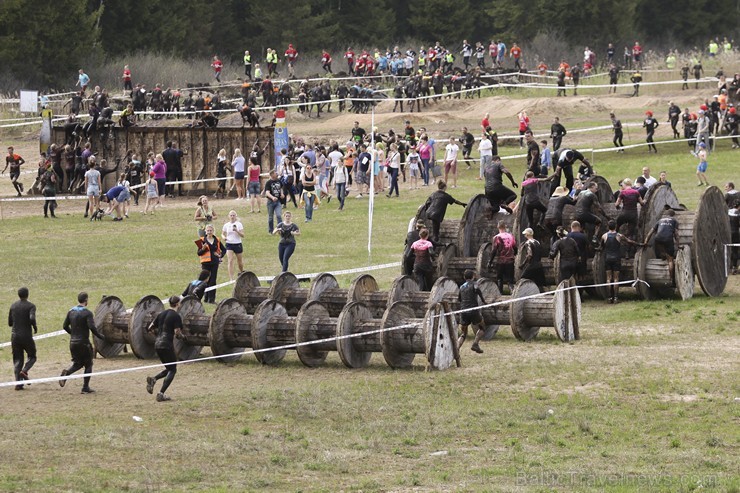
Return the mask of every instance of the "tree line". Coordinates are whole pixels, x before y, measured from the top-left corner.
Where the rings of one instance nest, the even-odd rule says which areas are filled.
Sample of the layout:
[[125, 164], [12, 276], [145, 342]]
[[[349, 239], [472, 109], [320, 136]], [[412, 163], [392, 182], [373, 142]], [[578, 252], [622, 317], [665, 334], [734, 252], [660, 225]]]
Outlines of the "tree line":
[[290, 42], [304, 55], [329, 48], [337, 58], [348, 45], [354, 48], [418, 47], [438, 41], [458, 51], [462, 40], [487, 42], [493, 38], [525, 45], [539, 33], [546, 32], [568, 45], [582, 49], [585, 44], [597, 50], [609, 43], [632, 45], [637, 38], [649, 49], [652, 45], [661, 49], [706, 46], [711, 36], [734, 36], [740, 25], [740, 6], [708, 0], [538, 0], [307, 0], [125, 0], [3, 0], [0, 4], [0, 62], [4, 69], [0, 76], [0, 88], [35, 87], [53, 87], [66, 80], [83, 64], [134, 53], [161, 53], [185, 59], [219, 54], [222, 58], [239, 60], [247, 48], [258, 62], [268, 46], [282, 53]]

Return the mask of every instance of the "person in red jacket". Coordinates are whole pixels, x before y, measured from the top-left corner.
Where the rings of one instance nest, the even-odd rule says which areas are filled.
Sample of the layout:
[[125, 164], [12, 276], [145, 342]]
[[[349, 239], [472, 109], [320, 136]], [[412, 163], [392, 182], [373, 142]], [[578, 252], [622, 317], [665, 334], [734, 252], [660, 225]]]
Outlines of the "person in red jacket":
[[294, 69], [294, 65], [297, 59], [298, 53], [295, 49], [292, 44], [289, 44], [288, 48], [285, 52], [285, 56], [288, 65], [289, 77], [295, 77]]
[[322, 68], [324, 69], [326, 73], [332, 73], [331, 67], [332, 59], [329, 53], [325, 50], [323, 50], [322, 53], [321, 60]]
[[344, 56], [347, 62], [348, 66], [348, 71], [351, 75], [355, 75], [354, 67], [355, 65], [355, 54], [349, 46]]
[[213, 68], [215, 77], [220, 84], [221, 80], [222, 79], [220, 79], [223, 66], [222, 62], [217, 55], [214, 55], [212, 60], [211, 67]]

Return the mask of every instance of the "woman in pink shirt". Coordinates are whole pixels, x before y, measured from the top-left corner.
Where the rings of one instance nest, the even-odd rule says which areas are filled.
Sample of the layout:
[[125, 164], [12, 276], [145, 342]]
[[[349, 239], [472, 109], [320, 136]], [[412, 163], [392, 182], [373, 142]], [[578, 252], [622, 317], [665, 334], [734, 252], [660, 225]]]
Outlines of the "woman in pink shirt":
[[151, 170], [154, 174], [154, 178], [157, 183], [158, 189], [159, 201], [160, 207], [164, 206], [165, 187], [166, 181], [166, 174], [167, 166], [162, 155], [163, 154], [157, 154], [155, 158], [155, 163]]
[[250, 213], [254, 213], [256, 204], [258, 214], [261, 212], [261, 200], [260, 196], [261, 190], [260, 175], [261, 171], [261, 167], [256, 157], [250, 157], [250, 164], [247, 169], [249, 178], [247, 191], [248, 191], [250, 198]]
[[435, 163], [430, 163], [431, 157], [431, 153], [432, 149], [428, 142], [428, 138], [426, 135], [422, 135], [417, 151], [422, 162], [421, 172], [424, 183], [423, 187], [429, 185], [430, 175], [432, 172], [432, 167]]
[[525, 111], [521, 111], [518, 116], [519, 122], [520, 145], [520, 149], [523, 148], [523, 137], [526, 131], [529, 130], [530, 124], [530, 120]]

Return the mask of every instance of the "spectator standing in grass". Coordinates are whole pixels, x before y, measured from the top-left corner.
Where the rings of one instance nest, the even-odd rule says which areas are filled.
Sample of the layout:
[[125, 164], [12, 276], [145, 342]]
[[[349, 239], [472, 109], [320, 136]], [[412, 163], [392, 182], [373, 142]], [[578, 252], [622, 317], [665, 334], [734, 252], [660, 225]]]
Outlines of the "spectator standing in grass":
[[272, 233], [273, 235], [280, 234], [280, 239], [278, 249], [279, 258], [283, 272], [287, 272], [289, 268], [289, 261], [295, 250], [296, 244], [295, 237], [300, 235], [300, 231], [297, 225], [292, 222], [292, 213], [286, 210], [283, 214], [283, 221], [279, 223]]
[[225, 244], [228, 266], [229, 277], [232, 282], [235, 278], [234, 271], [238, 268], [238, 276], [243, 270], [243, 247], [242, 238], [244, 238], [244, 229], [243, 224], [239, 221], [235, 210], [231, 210], [228, 215], [229, 219], [222, 228], [222, 239]]
[[283, 186], [278, 177], [276, 170], [271, 170], [269, 180], [265, 183], [264, 193], [267, 202], [268, 224], [268, 233], [272, 234], [274, 227], [273, 216], [279, 222], [282, 215], [282, 207], [285, 206], [285, 195], [283, 192]]
[[248, 184], [248, 191], [250, 199], [250, 213], [254, 213], [255, 205], [257, 209], [256, 213], [261, 213], [261, 200], [260, 196], [261, 192], [261, 184], [260, 179], [261, 167], [256, 158], [250, 157], [250, 163], [247, 169], [249, 179]]
[[209, 202], [209, 201], [206, 195], [199, 196], [199, 198], [194, 216], [194, 219], [197, 224], [197, 233], [199, 237], [205, 236], [206, 227], [213, 224], [213, 220], [217, 218], [216, 214]]

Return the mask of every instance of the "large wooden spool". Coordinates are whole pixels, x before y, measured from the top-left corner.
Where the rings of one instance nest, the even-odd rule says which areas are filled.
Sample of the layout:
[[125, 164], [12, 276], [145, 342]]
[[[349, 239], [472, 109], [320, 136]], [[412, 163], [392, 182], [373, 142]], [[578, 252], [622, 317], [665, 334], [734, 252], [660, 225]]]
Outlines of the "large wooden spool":
[[728, 276], [725, 270], [725, 262], [729, 261], [729, 250], [725, 251], [724, 245], [731, 243], [731, 229], [723, 194], [717, 186], [707, 187], [700, 198], [693, 227], [694, 242], [692, 246], [692, 258], [694, 271], [705, 294], [709, 296], [718, 296], [722, 294], [726, 286]]
[[245, 348], [252, 348], [252, 322], [253, 316], [247, 312], [247, 308], [243, 302], [235, 298], [226, 298], [219, 303], [211, 317], [208, 334], [209, 344], [213, 355], [218, 357], [219, 361], [225, 363], [234, 362], [241, 358]]
[[96, 351], [105, 358], [117, 356], [123, 349], [124, 345], [130, 344], [133, 352], [140, 359], [150, 359], [156, 356], [154, 345], [155, 335], [147, 330], [150, 323], [164, 308], [160, 298], [149, 294], [138, 301], [132, 311], [128, 312], [120, 299], [114, 296], [104, 297], [96, 308], [94, 315], [95, 325], [104, 338], [94, 336], [93, 340]]
[[[540, 293], [536, 284], [527, 280], [520, 280], [515, 286], [509, 311], [509, 321], [513, 333], [517, 339], [524, 341], [530, 341], [538, 335], [541, 327], [553, 327], [559, 339], [564, 342], [569, 342], [580, 338], [581, 301], [578, 289], [571, 289], [571, 280], [565, 280], [559, 284], [554, 294], [545, 296], [536, 296]], [[518, 300], [531, 296], [537, 297]]]
[[472, 257], [478, 254], [480, 247], [487, 242], [490, 242], [492, 237], [499, 232], [497, 228], [499, 220], [505, 222], [509, 229], [513, 228], [514, 216], [501, 210], [497, 211], [492, 211], [490, 204], [483, 193], [472, 198], [468, 203], [462, 216], [457, 245], [459, 249], [459, 255], [463, 257]]
[[[460, 234], [462, 223], [460, 219], [445, 219], [441, 222], [438, 242], [442, 244], [453, 244], [458, 247], [458, 241]], [[423, 221], [426, 225], [431, 237], [432, 229], [432, 221], [427, 218], [423, 205], [421, 205], [417, 210], [414, 222], [413, 220], [410, 227], [415, 227], [416, 221]]]
[[421, 318], [432, 305], [444, 301], [452, 304], [457, 303], [459, 288], [456, 282], [451, 279], [442, 277], [436, 280], [430, 292], [420, 291], [417, 282], [408, 276], [401, 276], [395, 280], [393, 284], [387, 300], [386, 308], [398, 302], [403, 302], [408, 304], [414, 312], [416, 317]]
[[188, 296], [183, 298], [177, 308], [177, 311], [181, 318], [183, 326], [182, 331], [183, 336], [181, 339], [175, 338], [174, 343], [175, 353], [180, 361], [191, 360], [200, 355], [203, 346], [207, 346], [210, 344], [209, 337], [209, 330], [211, 317], [205, 314], [205, 310], [201, 302], [197, 297], [192, 296]]
[[644, 199], [646, 205], [641, 207], [638, 219], [638, 226], [636, 236], [638, 241], [642, 241], [656, 223], [662, 216], [664, 211], [668, 208], [678, 210], [682, 208], [675, 193], [671, 187], [660, 185], [662, 186], [654, 186], [649, 189]]
[[456, 337], [454, 328], [446, 314], [442, 304], [436, 304], [426, 312], [423, 318], [414, 318], [415, 310], [403, 302], [396, 302], [389, 307], [381, 320], [373, 318], [370, 310], [363, 303], [350, 303], [340, 314], [337, 325], [337, 349], [343, 363], [350, 368], [362, 368], [368, 366], [372, 353], [382, 352], [387, 364], [393, 368], [407, 368], [412, 365], [416, 354], [426, 354], [428, 368], [443, 370], [450, 367], [454, 363], [456, 355]]
[[643, 299], [650, 300], [671, 297], [675, 289], [683, 300], [689, 299], [693, 296], [694, 288], [694, 274], [691, 257], [691, 250], [689, 244], [680, 247], [674, 260], [674, 268], [675, 284], [672, 279], [668, 261], [655, 258], [654, 253], [654, 248], [650, 247], [641, 248], [635, 255], [634, 270], [634, 277], [646, 282], [638, 282], [636, 286], [637, 292]]

